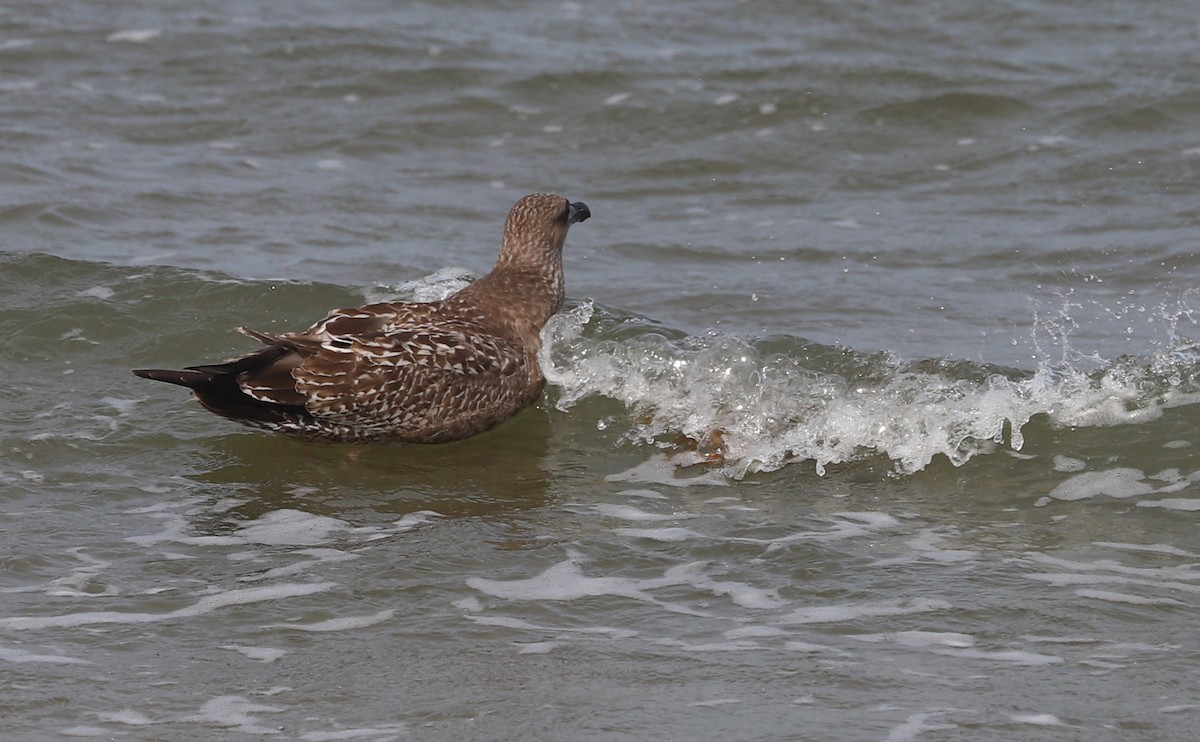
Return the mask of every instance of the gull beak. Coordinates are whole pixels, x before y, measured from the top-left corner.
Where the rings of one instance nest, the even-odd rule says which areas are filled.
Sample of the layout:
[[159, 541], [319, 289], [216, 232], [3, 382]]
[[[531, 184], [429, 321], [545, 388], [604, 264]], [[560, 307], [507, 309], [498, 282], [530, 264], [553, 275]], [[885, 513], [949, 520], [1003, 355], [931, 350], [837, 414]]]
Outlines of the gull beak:
[[582, 202], [569, 203], [568, 214], [568, 223], [571, 224], [584, 221], [591, 216], [590, 210], [586, 204]]

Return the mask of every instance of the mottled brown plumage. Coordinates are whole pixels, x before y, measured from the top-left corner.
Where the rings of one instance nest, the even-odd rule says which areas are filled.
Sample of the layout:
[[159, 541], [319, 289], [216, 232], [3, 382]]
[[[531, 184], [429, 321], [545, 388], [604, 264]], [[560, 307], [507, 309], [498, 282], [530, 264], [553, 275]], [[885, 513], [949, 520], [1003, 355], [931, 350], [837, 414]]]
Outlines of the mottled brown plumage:
[[313, 440], [346, 441], [394, 440], [432, 443], [462, 439], [494, 427], [539, 398], [545, 382], [537, 361], [541, 330], [565, 299], [561, 252], [570, 225], [590, 217], [588, 206], [555, 195], [534, 193], [519, 200], [508, 215], [498, 260], [490, 273], [443, 301], [423, 303], [378, 303], [350, 309], [337, 309], [303, 332], [274, 334], [238, 328], [267, 347], [230, 362], [192, 367], [182, 371], [141, 369], [132, 372], [141, 377], [187, 386], [206, 409], [245, 424]]

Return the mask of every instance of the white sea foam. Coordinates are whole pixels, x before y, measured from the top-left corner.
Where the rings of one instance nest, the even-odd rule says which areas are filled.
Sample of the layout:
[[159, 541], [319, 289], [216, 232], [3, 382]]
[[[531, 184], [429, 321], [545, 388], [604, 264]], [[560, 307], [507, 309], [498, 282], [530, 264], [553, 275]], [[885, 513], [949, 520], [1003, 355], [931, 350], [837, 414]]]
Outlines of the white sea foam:
[[267, 513], [256, 520], [240, 528], [238, 534], [241, 539], [248, 542], [271, 545], [314, 545], [326, 541], [333, 533], [350, 528], [347, 523], [331, 517], [315, 515], [294, 510], [282, 509]]
[[287, 654], [287, 650], [273, 648], [259, 647], [254, 647], [235, 645], [222, 645], [221, 648], [236, 651], [252, 660], [265, 663], [270, 663], [275, 661]]
[[[1159, 418], [1168, 407], [1200, 402], [1191, 380], [1200, 361], [1200, 350], [1177, 338], [1143, 364], [1120, 361], [1091, 372], [1071, 363], [1064, 344], [1064, 360], [1043, 361], [1031, 372], [991, 370], [976, 364], [949, 362], [911, 363], [887, 353], [868, 355], [791, 338], [743, 339], [716, 332], [681, 338], [647, 322], [641, 334], [630, 333], [631, 320], [615, 317], [587, 302], [554, 317], [544, 330], [540, 363], [549, 383], [558, 390], [557, 408], [566, 411], [587, 397], [604, 396], [622, 403], [629, 412], [625, 441], [662, 446], [681, 435], [716, 446], [711, 454], [724, 462], [723, 474], [737, 479], [752, 471], [774, 470], [792, 461], [809, 461], [820, 474], [830, 465], [881, 454], [890, 458], [899, 473], [918, 472], [940, 455], [956, 466], [1004, 445], [1019, 451], [1024, 445], [1023, 428], [1037, 416], [1061, 426], [1106, 426], [1145, 422]], [[678, 485], [682, 482], [669, 469], [704, 460], [701, 454], [657, 458], [610, 479]], [[1080, 461], [1062, 456], [1055, 464], [1060, 470], [1075, 470]], [[1184, 321], [1191, 309], [1180, 304], [1175, 321]], [[1136, 482], [1120, 480], [1112, 484], [1137, 489]]]
[[327, 632], [357, 629], [370, 626], [390, 620], [395, 614], [395, 609], [385, 609], [374, 614], [363, 616], [352, 616], [340, 617], [312, 623], [282, 623], [269, 625], [265, 628], [278, 628], [310, 632]]
[[1150, 580], [1157, 578], [1172, 580], [1200, 580], [1200, 573], [1190, 565], [1184, 565], [1173, 567], [1131, 567], [1110, 559], [1103, 559], [1091, 561], [1071, 560], [1034, 552], [1027, 555], [1032, 561], [1078, 572], [1099, 573], [1115, 573], [1112, 575], [1128, 575], [1138, 578]]
[[1039, 726], [1067, 726], [1064, 722], [1055, 715], [1050, 713], [1039, 713], [1037, 714], [1015, 714], [1010, 717], [1014, 722]]
[[634, 522], [653, 522], [692, 518], [697, 516], [691, 514], [684, 513], [674, 514], [663, 514], [649, 512], [633, 506], [616, 504], [602, 503], [594, 506], [595, 510], [603, 516]]
[[0, 662], [18, 663], [79, 664], [92, 664], [85, 660], [54, 654], [37, 654], [23, 650], [0, 646]]
[[[310, 548], [295, 550], [294, 554], [308, 556], [313, 558], [307, 560], [294, 562], [239, 577], [239, 582], [261, 582], [310, 573], [318, 564], [326, 564], [357, 559], [359, 555], [337, 549], [325, 548]], [[240, 552], [236, 554], [229, 554], [228, 558], [236, 560], [240, 559], [253, 560], [258, 559], [260, 555], [255, 552]]]
[[111, 737], [111, 731], [103, 728], [84, 725], [78, 725], [64, 729], [59, 730], [59, 734], [69, 737], [103, 737], [107, 736]]
[[830, 653], [838, 655], [844, 655], [847, 653], [832, 647], [808, 642], [796, 641], [789, 641], [784, 644], [785, 650], [795, 652], [814, 654], [823, 653]]
[[1062, 664], [1065, 660], [1058, 656], [1043, 654], [1021, 650], [985, 650], [970, 648], [935, 648], [934, 653], [960, 658], [1004, 662], [1028, 666], [1038, 666]]
[[883, 601], [853, 604], [815, 606], [796, 609], [787, 614], [774, 619], [773, 623], [784, 625], [847, 622], [870, 618], [899, 616], [947, 610], [953, 607], [948, 603], [939, 599], [921, 598], [891, 599]]
[[953, 724], [935, 724], [927, 723], [930, 719], [939, 716], [940, 712], [931, 712], [929, 713], [919, 713], [911, 715], [901, 724], [889, 730], [884, 742], [908, 742], [922, 738], [925, 732], [952, 729], [958, 728]]
[[903, 646], [916, 647], [943, 646], [962, 648], [974, 646], [976, 640], [968, 634], [952, 632], [935, 632], [911, 630], [892, 633], [860, 635], [853, 637], [861, 641], [876, 642], [892, 642]]
[[660, 601], [650, 593], [656, 589], [686, 585], [715, 596], [725, 596], [735, 605], [751, 609], [776, 607], [783, 604], [776, 590], [756, 587], [741, 582], [717, 580], [704, 573], [705, 562], [693, 562], [668, 568], [661, 577], [637, 578], [607, 576], [587, 577], [577, 559], [569, 559], [550, 567], [536, 577], [513, 580], [495, 580], [479, 577], [467, 578], [467, 585], [490, 596], [510, 600], [532, 600], [569, 601], [587, 597], [608, 596], [622, 597], [658, 605], [670, 611], [695, 615], [708, 615], [682, 605]]
[[946, 536], [931, 529], [923, 529], [918, 536], [905, 543], [924, 558], [943, 563], [959, 563], [973, 560], [978, 557], [978, 552], [972, 550], [958, 549], [948, 549], [942, 548], [938, 545]]
[[162, 35], [162, 30], [156, 29], [136, 29], [122, 30], [110, 33], [106, 39], [109, 42], [145, 43]]
[[320, 731], [313, 731], [301, 733], [296, 738], [308, 742], [338, 742], [342, 740], [364, 739], [373, 740], [391, 740], [407, 736], [409, 726], [401, 722], [394, 722], [375, 727], [363, 727], [324, 732]]
[[104, 301], [111, 299], [115, 292], [111, 287], [100, 285], [78, 292], [78, 297], [95, 298]]
[[731, 698], [720, 698], [694, 702], [688, 704], [688, 707], [697, 708], [708, 708], [739, 704], [743, 703], [742, 699], [729, 697]]
[[1138, 507], [1157, 508], [1180, 511], [1200, 511], [1200, 499], [1192, 498], [1167, 498], [1159, 500], [1142, 500], [1137, 503]]
[[638, 497], [647, 499], [660, 500], [668, 499], [667, 496], [660, 493], [654, 490], [646, 489], [629, 489], [620, 491], [616, 494], [632, 497]]
[[615, 638], [628, 638], [638, 635], [637, 631], [626, 628], [619, 628], [603, 626], [574, 627], [568, 628], [538, 625], [525, 620], [502, 616], [468, 615], [464, 617], [479, 625], [503, 627], [523, 631], [531, 631], [543, 633], [565, 633], [585, 635], [600, 635]]
[[836, 519], [827, 530], [814, 530], [808, 529], [773, 539], [765, 539], [749, 537], [732, 537], [729, 541], [739, 543], [750, 543], [766, 545], [768, 553], [798, 542], [808, 542], [829, 543], [871, 535], [879, 532], [897, 528], [901, 525], [897, 519], [884, 513], [872, 512], [844, 512], [835, 514]]
[[111, 611], [74, 613], [51, 616], [25, 616], [0, 618], [0, 629], [25, 630], [51, 628], [67, 628], [103, 624], [131, 624], [148, 623], [193, 617], [234, 605], [242, 605], [305, 596], [334, 589], [337, 583], [287, 584], [229, 590], [203, 596], [192, 605], [162, 613], [144, 613]]
[[1188, 551], [1166, 544], [1135, 544], [1115, 542], [1092, 542], [1097, 546], [1108, 548], [1133, 551], [1140, 551], [1194, 558], [1200, 555], [1194, 552]]
[[615, 533], [634, 538], [642, 538], [662, 542], [682, 542], [705, 537], [700, 533], [683, 527], [668, 527], [666, 528], [620, 528], [614, 529]]
[[427, 276], [402, 283], [390, 288], [386, 287], [364, 291], [364, 296], [369, 302], [392, 301], [399, 299], [407, 301], [427, 302], [440, 300], [464, 288], [477, 279], [478, 275], [466, 268], [455, 266], [442, 268]]
[[1171, 598], [1154, 598], [1116, 592], [1090, 589], [1081, 589], [1074, 591], [1077, 596], [1111, 602], [1139, 605], [1183, 606], [1187, 604]]
[[239, 696], [218, 696], [205, 702], [196, 714], [183, 717], [183, 721], [206, 723], [231, 729], [238, 732], [248, 734], [275, 734], [279, 732], [278, 726], [272, 727], [256, 717], [261, 714], [273, 714], [285, 711], [283, 707], [258, 704]]
[[130, 709], [121, 709], [123, 710], [112, 712], [101, 712], [97, 714], [98, 718], [103, 721], [122, 724], [130, 726], [145, 726], [155, 724], [156, 722], [144, 714], [140, 712]]
[[468, 586], [493, 597], [514, 600], [544, 600], [569, 601], [586, 597], [607, 595], [624, 597], [647, 602], [657, 602], [647, 591], [659, 587], [687, 584], [689, 578], [681, 574], [677, 567], [674, 575], [656, 579], [638, 579], [619, 577], [586, 577], [581, 566], [575, 560], [567, 560], [554, 565], [533, 578], [502, 581], [472, 576], [465, 581]]
[[1086, 463], [1082, 460], [1056, 454], [1053, 458], [1054, 470], [1061, 472], [1076, 472], [1083, 471], [1086, 467]]
[[700, 462], [694, 459], [688, 459], [682, 456], [670, 457], [663, 455], [656, 455], [624, 471], [606, 476], [606, 481], [619, 482], [635, 482], [645, 484], [659, 484], [677, 487], [684, 487], [705, 485], [712, 486], [723, 486], [729, 484], [719, 471], [705, 471], [698, 474], [692, 473], [681, 477], [679, 468]]
[[1107, 496], [1115, 498], [1126, 498], [1154, 493], [1157, 489], [1143, 481], [1147, 478], [1144, 472], [1133, 468], [1120, 467], [1104, 471], [1082, 472], [1062, 482], [1049, 492], [1049, 497], [1060, 500], [1072, 501], [1099, 496]]
[[[337, 538], [348, 538], [369, 541], [408, 531], [442, 516], [433, 511], [420, 511], [407, 514], [388, 525], [354, 527], [339, 519], [288, 509], [281, 509], [266, 513], [255, 520], [244, 523], [234, 533], [226, 535], [193, 535], [193, 527], [186, 515], [165, 510], [143, 513], [163, 523], [162, 529], [154, 533], [126, 537], [125, 541], [143, 546], [171, 543], [213, 547], [247, 547], [260, 545], [283, 546], [316, 546]], [[340, 550], [311, 548], [296, 551], [320, 561], [338, 561], [355, 557]], [[296, 567], [277, 567], [275, 575], [284, 575]], [[248, 554], [243, 558], [253, 558], [253, 554]], [[229, 558], [240, 558], [236, 553]]]
[[724, 632], [724, 636], [729, 639], [760, 638], [775, 637], [785, 635], [785, 631], [777, 627], [757, 625], [750, 625], [728, 630]]

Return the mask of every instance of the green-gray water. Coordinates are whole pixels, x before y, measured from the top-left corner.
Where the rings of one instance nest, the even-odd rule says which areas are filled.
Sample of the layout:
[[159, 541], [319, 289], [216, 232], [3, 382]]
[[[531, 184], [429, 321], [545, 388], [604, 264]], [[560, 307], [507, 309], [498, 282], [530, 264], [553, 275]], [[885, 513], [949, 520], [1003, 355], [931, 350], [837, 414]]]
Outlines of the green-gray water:
[[[1197, 323], [1200, 30], [1190, 3], [649, 3], [253, 4], [232, 0], [207, 3], [15, 3], [0, 13], [0, 338], [0, 516], [0, 733], [11, 739], [434, 739], [1191, 740], [1200, 714], [1197, 628], [1200, 489]], [[435, 297], [491, 266], [508, 206], [537, 189], [588, 202], [594, 218], [572, 230], [565, 256], [570, 304], [546, 331], [546, 399], [496, 431], [446, 447], [315, 445], [247, 430], [205, 413], [179, 389], [132, 378], [129, 367], [186, 365], [235, 355], [253, 346], [232, 328], [300, 329], [332, 308], [395, 296]], [[708, 466], [681, 441], [717, 431], [726, 458]]]

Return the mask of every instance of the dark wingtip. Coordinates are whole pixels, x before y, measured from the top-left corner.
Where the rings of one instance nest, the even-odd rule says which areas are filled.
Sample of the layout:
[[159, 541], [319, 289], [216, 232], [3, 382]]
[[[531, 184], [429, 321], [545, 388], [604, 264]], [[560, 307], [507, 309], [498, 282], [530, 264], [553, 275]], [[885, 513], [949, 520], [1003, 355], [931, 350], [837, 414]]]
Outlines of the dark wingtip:
[[130, 371], [136, 376], [152, 380], [170, 383], [195, 389], [211, 383], [213, 379], [213, 373], [198, 371], [183, 371], [163, 369], [134, 369]]

